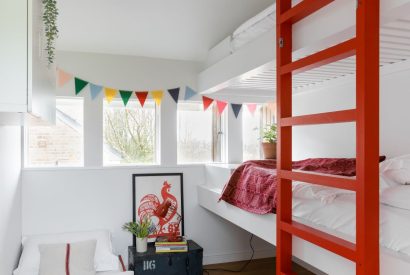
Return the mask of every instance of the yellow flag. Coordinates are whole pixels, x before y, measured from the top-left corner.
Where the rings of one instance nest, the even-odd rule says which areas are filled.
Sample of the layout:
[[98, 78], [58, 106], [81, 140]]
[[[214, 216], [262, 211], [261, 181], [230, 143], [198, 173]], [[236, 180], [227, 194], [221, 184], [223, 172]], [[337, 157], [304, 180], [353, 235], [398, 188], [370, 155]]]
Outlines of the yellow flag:
[[108, 88], [104, 88], [104, 91], [106, 99], [108, 104], [110, 104], [112, 101], [116, 96], [118, 91], [114, 89]]
[[163, 91], [161, 90], [157, 90], [155, 91], [151, 91], [151, 95], [154, 100], [158, 106], [160, 105], [163, 97]]

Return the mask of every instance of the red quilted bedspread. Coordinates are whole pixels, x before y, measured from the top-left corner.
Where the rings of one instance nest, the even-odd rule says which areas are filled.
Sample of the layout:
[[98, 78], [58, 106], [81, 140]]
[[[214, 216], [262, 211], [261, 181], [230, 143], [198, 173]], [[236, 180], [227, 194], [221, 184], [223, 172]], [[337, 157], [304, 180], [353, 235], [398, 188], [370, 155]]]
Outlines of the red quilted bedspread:
[[[235, 170], [225, 187], [220, 199], [240, 208], [253, 213], [259, 214], [276, 213], [277, 193], [276, 160], [259, 160], [257, 161], [248, 161], [243, 163]], [[342, 159], [316, 158], [314, 159], [309, 159], [293, 162], [293, 169], [343, 176], [355, 176], [356, 170], [355, 166], [356, 164], [356, 159]]]

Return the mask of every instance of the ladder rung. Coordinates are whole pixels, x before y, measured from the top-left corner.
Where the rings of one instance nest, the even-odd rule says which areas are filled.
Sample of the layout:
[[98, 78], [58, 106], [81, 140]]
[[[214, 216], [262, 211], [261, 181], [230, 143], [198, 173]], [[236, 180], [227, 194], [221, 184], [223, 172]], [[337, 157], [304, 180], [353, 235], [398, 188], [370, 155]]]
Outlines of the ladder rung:
[[350, 110], [346, 110], [333, 112], [322, 113], [309, 115], [298, 116], [286, 118], [282, 118], [280, 121], [280, 125], [284, 127], [300, 125], [324, 124], [351, 122], [356, 121], [356, 112], [355, 108]]
[[280, 70], [281, 75], [293, 72], [294, 74], [299, 73], [337, 61], [354, 55], [356, 51], [356, 38], [351, 39], [311, 55], [290, 63], [282, 66]]
[[304, 172], [299, 172], [284, 170], [278, 170], [278, 177], [294, 181], [299, 181], [313, 184], [342, 189], [346, 190], [355, 191], [357, 186], [355, 178], [352, 179], [347, 177], [338, 176], [334, 176], [321, 174]]
[[305, 0], [300, 3], [296, 5], [292, 8], [282, 14], [280, 18], [280, 23], [284, 23], [289, 21], [294, 24], [295, 23], [312, 14], [323, 7], [334, 1], [335, 0]]
[[290, 222], [292, 223], [281, 222], [280, 227], [282, 230], [314, 244], [352, 261], [355, 262], [357, 258], [356, 255], [356, 246], [355, 244], [345, 240], [324, 232], [294, 221]]

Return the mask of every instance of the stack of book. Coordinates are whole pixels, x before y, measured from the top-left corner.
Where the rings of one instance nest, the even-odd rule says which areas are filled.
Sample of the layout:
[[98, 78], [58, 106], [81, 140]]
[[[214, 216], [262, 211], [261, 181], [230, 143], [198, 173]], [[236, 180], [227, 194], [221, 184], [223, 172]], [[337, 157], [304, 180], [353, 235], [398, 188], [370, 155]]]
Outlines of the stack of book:
[[187, 240], [183, 237], [182, 237], [175, 239], [169, 239], [166, 237], [158, 237], [155, 243], [156, 253], [169, 253], [186, 252], [188, 251], [188, 247]]

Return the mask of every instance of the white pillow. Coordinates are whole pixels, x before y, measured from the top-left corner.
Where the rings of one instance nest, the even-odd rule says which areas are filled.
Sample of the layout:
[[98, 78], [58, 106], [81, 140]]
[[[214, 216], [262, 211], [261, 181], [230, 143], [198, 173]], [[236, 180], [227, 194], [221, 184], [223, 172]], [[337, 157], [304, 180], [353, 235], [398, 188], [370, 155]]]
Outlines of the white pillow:
[[69, 273], [73, 275], [95, 275], [94, 260], [96, 245], [96, 240], [66, 244], [47, 244], [39, 245], [40, 257], [40, 264], [39, 275], [67, 275], [67, 265], [68, 263]]
[[70, 243], [91, 240], [96, 240], [97, 242], [95, 256], [94, 260], [96, 271], [107, 271], [118, 270], [118, 259], [112, 252], [112, 247], [110, 233], [104, 229], [100, 231], [79, 232], [56, 234], [48, 234], [40, 235], [24, 236], [22, 241], [23, 249], [18, 268], [14, 273], [16, 275], [20, 275], [26, 272], [38, 274], [40, 263], [40, 255], [38, 246], [41, 244], [47, 244]]
[[410, 186], [396, 185], [398, 186], [391, 187], [385, 190], [384, 191], [381, 195], [380, 199], [383, 204], [386, 204], [395, 207], [410, 210]]
[[399, 157], [387, 160], [380, 165], [380, 172], [388, 179], [396, 183], [405, 185], [410, 184], [410, 155], [405, 155]]

